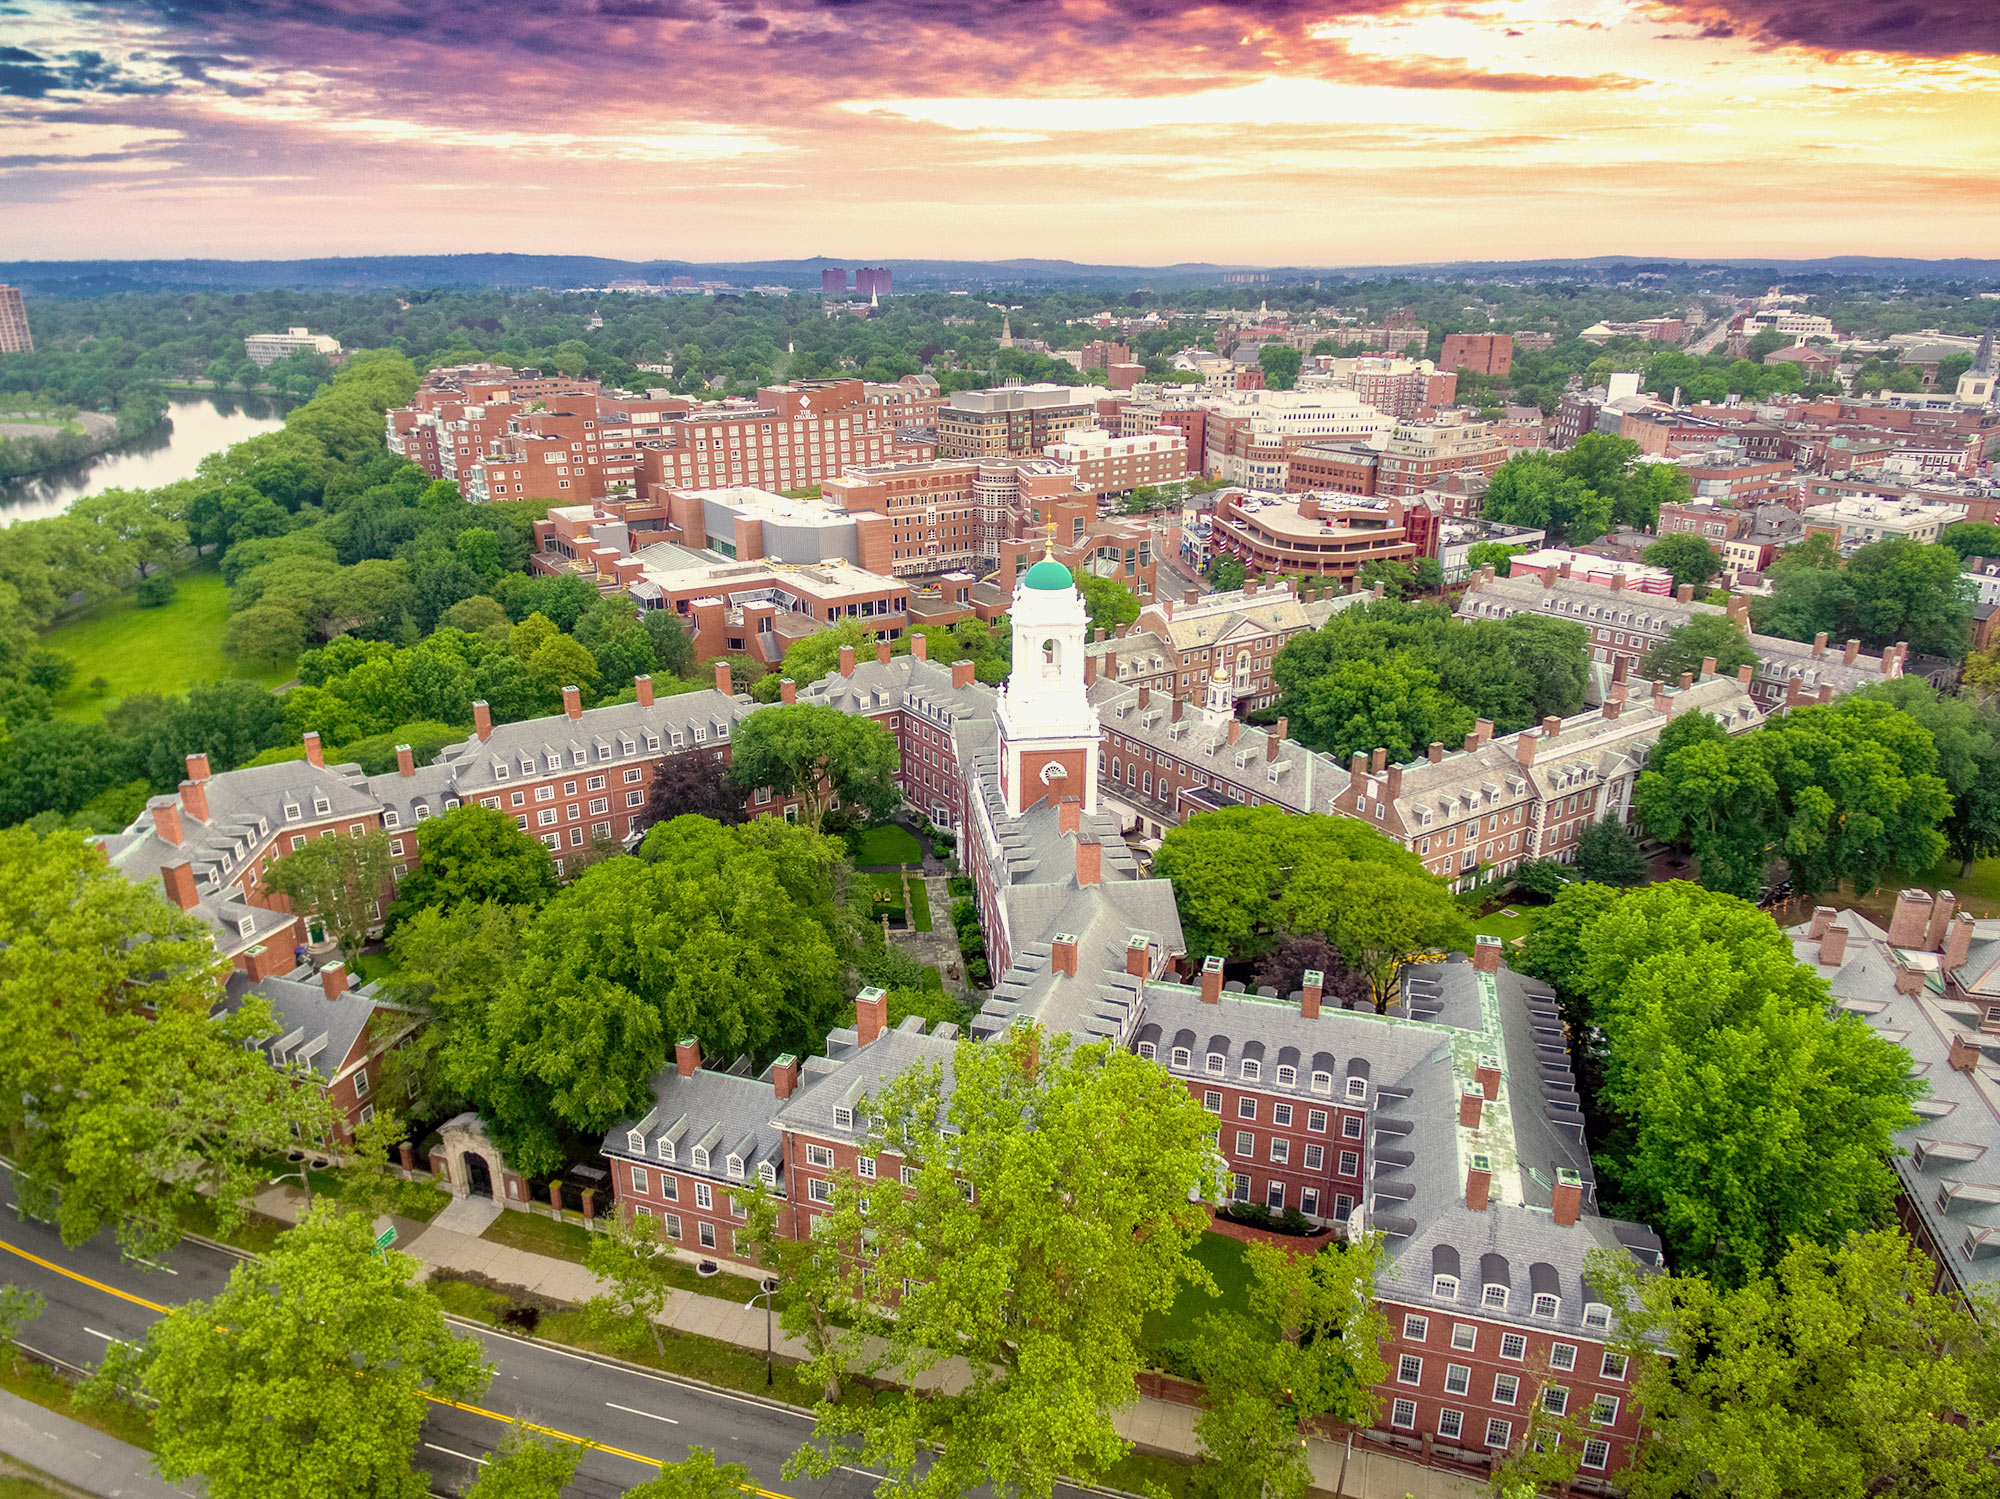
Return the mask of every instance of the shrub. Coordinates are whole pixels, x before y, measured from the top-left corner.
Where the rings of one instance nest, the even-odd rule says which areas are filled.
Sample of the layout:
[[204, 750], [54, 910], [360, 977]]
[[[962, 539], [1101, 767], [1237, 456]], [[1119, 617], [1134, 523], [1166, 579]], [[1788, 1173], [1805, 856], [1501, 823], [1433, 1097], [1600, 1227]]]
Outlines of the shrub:
[[136, 600], [139, 607], [146, 608], [163, 607], [172, 602], [177, 593], [177, 586], [169, 573], [163, 570], [148, 575], [139, 585], [136, 591]]

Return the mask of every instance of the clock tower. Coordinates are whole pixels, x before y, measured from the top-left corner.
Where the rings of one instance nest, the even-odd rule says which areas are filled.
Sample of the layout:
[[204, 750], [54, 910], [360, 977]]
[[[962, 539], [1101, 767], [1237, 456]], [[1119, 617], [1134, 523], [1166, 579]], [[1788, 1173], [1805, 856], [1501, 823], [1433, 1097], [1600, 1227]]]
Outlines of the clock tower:
[[1043, 800], [1055, 805], [1067, 797], [1078, 797], [1085, 812], [1096, 811], [1100, 736], [1097, 710], [1090, 702], [1084, 680], [1084, 653], [1088, 615], [1067, 568], [1046, 555], [1026, 571], [1015, 589], [1011, 609], [1013, 665], [998, 708], [1002, 791], [1010, 814], [1019, 815]]

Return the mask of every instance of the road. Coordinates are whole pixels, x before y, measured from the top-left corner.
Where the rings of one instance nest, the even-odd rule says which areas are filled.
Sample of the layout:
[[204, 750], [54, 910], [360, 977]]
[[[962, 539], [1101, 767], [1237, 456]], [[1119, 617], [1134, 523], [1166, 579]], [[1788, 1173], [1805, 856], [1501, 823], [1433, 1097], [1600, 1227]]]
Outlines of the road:
[[[680, 1383], [512, 1337], [472, 1323], [457, 1324], [480, 1339], [495, 1370], [493, 1381], [476, 1402], [458, 1406], [434, 1401], [417, 1456], [438, 1494], [458, 1494], [517, 1417], [567, 1440], [592, 1444], [565, 1499], [609, 1499], [656, 1475], [659, 1462], [683, 1460], [690, 1445], [712, 1448], [718, 1461], [744, 1463], [764, 1499], [866, 1499], [874, 1487], [872, 1475], [844, 1468], [822, 1482], [784, 1480], [779, 1470], [810, 1430], [810, 1418], [781, 1407]], [[109, 1232], [77, 1249], [64, 1249], [53, 1226], [16, 1219], [11, 1211], [0, 1215], [0, 1279], [40, 1293], [48, 1309], [20, 1335], [25, 1348], [78, 1369], [94, 1365], [111, 1340], [136, 1341], [169, 1304], [212, 1296], [221, 1290], [238, 1257], [186, 1240], [154, 1267], [121, 1260]], [[10, 1180], [6, 1181], [6, 1207], [13, 1207]]]

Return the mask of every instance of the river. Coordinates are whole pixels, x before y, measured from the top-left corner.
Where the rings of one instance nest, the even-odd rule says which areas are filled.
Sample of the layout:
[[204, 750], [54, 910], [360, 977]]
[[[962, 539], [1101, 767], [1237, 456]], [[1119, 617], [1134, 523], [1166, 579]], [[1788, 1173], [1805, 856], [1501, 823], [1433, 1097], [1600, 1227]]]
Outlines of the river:
[[194, 476], [202, 457], [246, 439], [281, 427], [287, 403], [256, 395], [222, 393], [174, 398], [168, 406], [169, 421], [144, 438], [75, 465], [0, 483], [0, 525], [60, 513], [79, 497], [115, 488], [149, 489]]

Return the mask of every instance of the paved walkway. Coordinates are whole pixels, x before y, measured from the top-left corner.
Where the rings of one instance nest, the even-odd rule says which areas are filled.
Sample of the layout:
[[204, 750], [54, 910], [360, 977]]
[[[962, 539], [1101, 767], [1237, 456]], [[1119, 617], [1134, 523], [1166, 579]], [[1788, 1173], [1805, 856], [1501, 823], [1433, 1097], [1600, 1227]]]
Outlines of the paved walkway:
[[150, 1453], [4, 1391], [0, 1391], [0, 1450], [55, 1478], [106, 1499], [179, 1499], [204, 1493], [197, 1480], [177, 1489], [155, 1476]]

